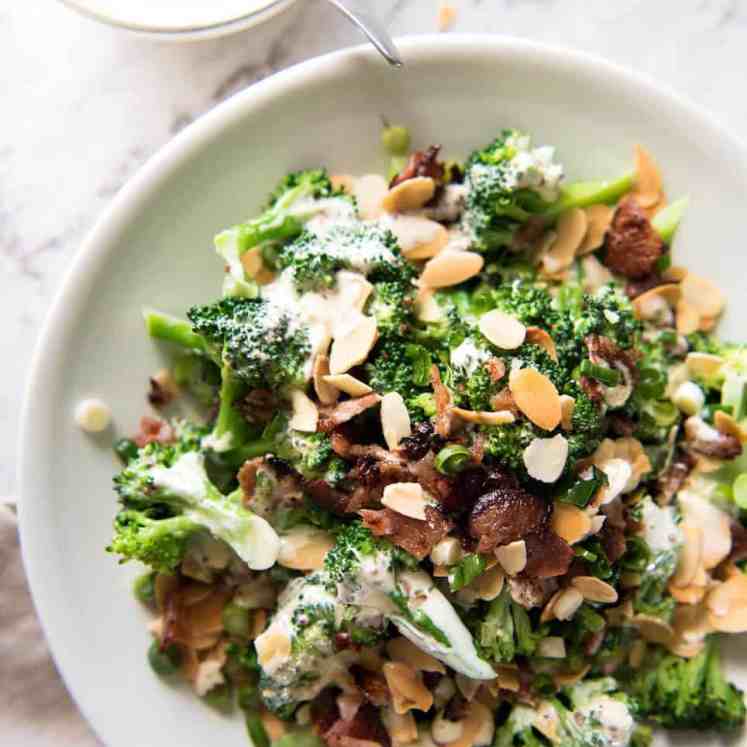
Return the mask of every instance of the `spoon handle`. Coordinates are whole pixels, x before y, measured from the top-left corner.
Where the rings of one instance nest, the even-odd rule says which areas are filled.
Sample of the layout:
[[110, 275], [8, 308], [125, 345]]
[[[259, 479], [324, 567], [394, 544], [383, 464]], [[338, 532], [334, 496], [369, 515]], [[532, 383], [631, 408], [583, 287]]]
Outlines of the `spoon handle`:
[[327, 0], [334, 6], [363, 32], [375, 47], [392, 66], [399, 67], [403, 65], [401, 56], [391, 37], [380, 20], [368, 12], [363, 10], [350, 0]]

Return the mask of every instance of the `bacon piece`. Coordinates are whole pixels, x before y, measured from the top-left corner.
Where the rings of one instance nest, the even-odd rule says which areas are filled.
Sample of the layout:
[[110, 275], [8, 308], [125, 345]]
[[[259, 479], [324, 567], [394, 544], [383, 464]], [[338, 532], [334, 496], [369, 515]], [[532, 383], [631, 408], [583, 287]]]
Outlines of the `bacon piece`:
[[133, 440], [137, 446], [141, 448], [150, 443], [156, 442], [164, 444], [173, 443], [176, 439], [173, 428], [165, 421], [147, 415], [140, 418], [139, 431], [134, 435]]
[[371, 393], [360, 397], [344, 401], [333, 406], [324, 407], [320, 407], [320, 417], [318, 430], [329, 433], [339, 426], [349, 421], [356, 416], [376, 405], [381, 401], [381, 396], [375, 393]]
[[618, 364], [622, 365], [630, 374], [633, 384], [637, 381], [638, 377], [637, 362], [637, 355], [631, 350], [625, 350], [621, 348], [612, 340], [606, 336], [598, 335], [588, 335], [584, 340], [589, 352], [590, 359], [594, 364], [606, 363], [612, 367]]
[[581, 376], [579, 382], [582, 389], [593, 402], [598, 403], [602, 401], [604, 397], [602, 386], [599, 382], [586, 376]]
[[635, 431], [636, 425], [631, 419], [624, 415], [617, 413], [610, 413], [607, 417], [607, 421], [610, 431], [615, 435], [622, 437], [631, 437]]
[[472, 537], [479, 540], [478, 553], [490, 553], [497, 547], [515, 541], [542, 530], [549, 520], [551, 509], [550, 503], [527, 492], [519, 487], [506, 487], [493, 490], [481, 496], [472, 508], [469, 519], [469, 532]]
[[604, 551], [610, 564], [614, 564], [626, 552], [625, 529], [616, 524], [608, 517], [601, 529], [597, 535]]
[[644, 278], [655, 271], [657, 261], [664, 253], [666, 249], [665, 244], [655, 231], [645, 213], [633, 197], [628, 197], [619, 204], [616, 210], [610, 227], [606, 235], [603, 263], [614, 272], [633, 280]]
[[522, 575], [526, 577], [544, 579], [565, 575], [576, 557], [572, 548], [552, 530], [545, 528], [544, 531], [534, 533], [524, 538], [526, 546], [527, 562]]
[[239, 484], [242, 490], [245, 501], [250, 501], [254, 495], [256, 484], [256, 477], [259, 469], [265, 462], [265, 457], [258, 457], [246, 461], [239, 470], [238, 475]]
[[366, 703], [359, 708], [351, 720], [345, 721], [340, 718], [327, 730], [321, 735], [329, 747], [351, 747], [361, 741], [375, 743], [384, 747], [390, 747], [390, 739], [380, 719], [379, 711], [373, 705]]
[[391, 696], [386, 680], [383, 674], [379, 672], [374, 672], [357, 665], [352, 665], [350, 671], [356, 684], [368, 701], [375, 706], [385, 706], [390, 702]]
[[150, 377], [149, 382], [150, 388], [147, 397], [150, 404], [157, 408], [164, 407], [171, 403], [178, 394], [174, 389], [164, 385], [157, 377]]
[[656, 483], [657, 489], [657, 502], [661, 505], [667, 505], [678, 492], [686, 480], [695, 464], [695, 460], [689, 453], [680, 450], [673, 458], [671, 463], [664, 473], [658, 478]]
[[235, 407], [247, 421], [251, 423], [264, 424], [269, 423], [277, 412], [278, 406], [278, 401], [275, 395], [272, 391], [264, 389], [255, 389], [250, 391], [242, 398], [235, 403]]
[[638, 280], [629, 281], [625, 286], [625, 293], [631, 300], [656, 287], [665, 283], [665, 282], [658, 273], [652, 273]]
[[432, 505], [425, 508], [426, 520], [416, 519], [402, 515], [388, 508], [377, 510], [362, 510], [358, 512], [364, 523], [376, 536], [389, 538], [394, 544], [404, 549], [414, 556], [419, 560], [423, 560], [431, 551], [436, 544], [447, 535], [451, 525], [444, 515]]
[[434, 433], [433, 425], [428, 421], [423, 421], [414, 425], [411, 435], [402, 439], [397, 450], [410, 460], [415, 460], [422, 459], [429, 451], [440, 449], [443, 444], [443, 440]]
[[490, 403], [493, 410], [498, 411], [507, 410], [517, 415], [519, 411], [513, 395], [508, 387], [505, 387], [491, 398]]
[[434, 395], [436, 410], [435, 425], [437, 434], [445, 439], [449, 437], [452, 421], [452, 415], [451, 411], [452, 407], [450, 393], [446, 386], [442, 383], [438, 367], [434, 364], [431, 369], [431, 381]]
[[742, 454], [742, 446], [738, 438], [731, 434], [719, 433], [719, 437], [711, 439], [698, 439], [688, 442], [688, 446], [697, 453], [708, 457], [725, 460], [733, 459]]
[[439, 145], [433, 145], [428, 147], [425, 151], [416, 151], [410, 155], [409, 159], [403, 170], [392, 179], [389, 186], [392, 188], [404, 181], [418, 177], [429, 177], [440, 183], [444, 176], [444, 165], [437, 160], [441, 146]]

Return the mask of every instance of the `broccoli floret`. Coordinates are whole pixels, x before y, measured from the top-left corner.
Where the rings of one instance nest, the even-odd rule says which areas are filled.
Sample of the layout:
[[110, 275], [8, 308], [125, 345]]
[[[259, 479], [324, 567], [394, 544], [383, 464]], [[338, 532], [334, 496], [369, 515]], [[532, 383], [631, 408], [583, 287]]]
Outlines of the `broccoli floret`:
[[574, 320], [574, 331], [579, 337], [584, 338], [591, 334], [602, 335], [609, 338], [623, 349], [631, 348], [636, 344], [641, 328], [640, 322], [636, 318], [630, 300], [612, 285], [606, 285], [593, 295], [584, 294], [582, 305], [577, 316]]
[[520, 476], [525, 477], [527, 473], [523, 460], [523, 453], [533, 439], [539, 437], [543, 438], [547, 437], [547, 432], [539, 429], [526, 420], [518, 420], [511, 424], [494, 427], [490, 426], [481, 426], [480, 430], [487, 438], [485, 445], [485, 452], [493, 461], [514, 471]]
[[505, 722], [498, 726], [492, 747], [545, 747], [550, 743], [533, 728], [539, 714], [535, 709], [525, 705], [515, 705], [511, 710]]
[[653, 655], [642, 669], [636, 671], [624, 685], [626, 690], [635, 702], [642, 716], [666, 728], [688, 728], [724, 731], [737, 729], [743, 726], [745, 719], [745, 705], [742, 691], [727, 681], [722, 671], [717, 644], [710, 639], [701, 653], [688, 660], [663, 652]]
[[580, 459], [590, 454], [597, 448], [604, 434], [604, 421], [602, 409], [573, 381], [566, 389], [565, 393], [573, 397], [575, 402], [573, 412], [571, 433], [567, 436], [569, 444], [569, 456], [575, 460]]
[[345, 197], [345, 191], [335, 188], [330, 179], [325, 168], [313, 169], [301, 170], [289, 173], [285, 176], [271, 193], [268, 199], [268, 208], [272, 208], [288, 194], [299, 188], [303, 189], [305, 196], [320, 199], [332, 197]]
[[[240, 489], [226, 497], [210, 482], [206, 471], [204, 455], [200, 452], [194, 434], [188, 431], [183, 441], [173, 445], [150, 444], [142, 449], [138, 458], [130, 462], [115, 479], [115, 487], [123, 507], [115, 522], [115, 537], [109, 550], [122, 555], [122, 560], [138, 559], [147, 562], [154, 557], [161, 567], [173, 567], [183, 553], [187, 539], [197, 530], [206, 531], [232, 548], [243, 561], [253, 568], [265, 568], [274, 563], [279, 542], [275, 533], [266, 521], [243, 507]], [[174, 528], [175, 536], [169, 541], [167, 534], [168, 527]], [[160, 525], [159, 521], [167, 521], [172, 517], [182, 520]]]
[[559, 315], [552, 296], [545, 288], [537, 286], [529, 282], [516, 280], [509, 283], [505, 283], [496, 288], [489, 291], [478, 292], [478, 297], [483, 296], [486, 309], [495, 308], [518, 319], [527, 326], [535, 325], [546, 329], [550, 327]]
[[195, 332], [205, 338], [214, 349], [218, 350], [234, 375], [252, 389], [268, 389], [272, 391], [282, 391], [290, 387], [303, 385], [304, 377], [304, 366], [311, 348], [307, 333], [290, 311], [260, 299], [226, 298], [212, 304], [192, 307], [187, 314]]
[[306, 480], [317, 480], [322, 479], [332, 485], [338, 484], [346, 476], [348, 469], [347, 464], [334, 453], [329, 435], [325, 433], [304, 433], [287, 428], [280, 430], [274, 438], [274, 443], [271, 451], [278, 457], [287, 463]]
[[529, 617], [525, 609], [512, 600], [508, 589], [504, 589], [498, 597], [491, 602], [482, 620], [473, 624], [474, 633], [482, 656], [497, 663], [508, 663], [513, 661], [516, 656], [530, 656], [534, 653], [540, 636], [533, 631]]
[[398, 280], [381, 281], [374, 284], [373, 291], [365, 312], [376, 319], [378, 332], [383, 337], [401, 337], [407, 335], [413, 323], [414, 319], [415, 288], [407, 278]]

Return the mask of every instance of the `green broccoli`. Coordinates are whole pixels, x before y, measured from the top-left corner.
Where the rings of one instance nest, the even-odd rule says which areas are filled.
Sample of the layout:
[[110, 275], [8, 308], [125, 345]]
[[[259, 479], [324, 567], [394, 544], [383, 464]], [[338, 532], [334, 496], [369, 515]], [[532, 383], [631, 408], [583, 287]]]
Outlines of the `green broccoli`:
[[526, 477], [526, 469], [523, 459], [523, 452], [535, 438], [547, 438], [547, 432], [540, 429], [523, 418], [511, 424], [499, 426], [480, 426], [479, 431], [488, 438], [485, 443], [485, 454], [497, 463], [514, 471], [521, 477]]
[[498, 726], [492, 747], [545, 747], [551, 743], [535, 729], [534, 725], [538, 718], [538, 712], [529, 706], [518, 704], [511, 709], [506, 720]]
[[512, 600], [509, 589], [504, 589], [498, 597], [492, 601], [482, 619], [472, 626], [482, 655], [486, 658], [497, 663], [510, 663], [518, 656], [530, 656], [534, 653], [540, 636], [533, 631], [529, 617], [525, 609]]
[[414, 322], [415, 288], [408, 278], [405, 276], [397, 280], [381, 281], [374, 284], [372, 294], [367, 304], [366, 313], [376, 319], [378, 332], [384, 338], [401, 337], [407, 335]]
[[577, 460], [589, 455], [595, 450], [601, 441], [604, 434], [604, 419], [601, 407], [597, 404], [574, 382], [570, 382], [564, 392], [574, 398], [575, 402], [573, 411], [571, 432], [567, 436], [569, 444], [569, 454], [572, 459]]
[[726, 731], [741, 728], [745, 720], [745, 706], [743, 692], [726, 680], [721, 668], [720, 658], [716, 642], [710, 639], [701, 653], [689, 660], [661, 651], [652, 654], [642, 669], [635, 671], [623, 685], [635, 702], [641, 716], [667, 728], [691, 728], [705, 730]]

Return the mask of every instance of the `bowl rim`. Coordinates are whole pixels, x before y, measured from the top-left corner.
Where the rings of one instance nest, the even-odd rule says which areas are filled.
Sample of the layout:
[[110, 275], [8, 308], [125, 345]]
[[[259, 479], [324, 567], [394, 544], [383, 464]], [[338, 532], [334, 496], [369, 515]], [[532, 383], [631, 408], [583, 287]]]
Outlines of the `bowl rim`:
[[[154, 153], [125, 184], [98, 218], [73, 257], [46, 315], [34, 349], [24, 394], [20, 421], [17, 477], [19, 489], [18, 514], [22, 557], [35, 609], [55, 663], [68, 691], [93, 731], [104, 741], [105, 722], [86, 702], [81, 684], [75, 681], [73, 657], [52, 623], [53, 604], [43, 589], [44, 548], [33, 540], [32, 524], [35, 513], [33, 484], [40, 472], [32, 457], [37, 433], [43, 433], [49, 426], [48, 412], [37, 406], [37, 395], [56, 374], [53, 367], [45, 365], [57, 350], [56, 338], [65, 338], [57, 331], [69, 329], [75, 318], [76, 299], [80, 297], [86, 281], [108, 257], [113, 239], [179, 165], [196, 153], [217, 134], [276, 96], [282, 95], [286, 86], [299, 84], [306, 80], [334, 76], [336, 67], [356, 58], [375, 60], [379, 54], [366, 43], [325, 54], [294, 65], [240, 91], [197, 119]], [[712, 115], [666, 85], [662, 85], [650, 77], [593, 54], [553, 45], [494, 34], [455, 34], [404, 35], [396, 40], [406, 60], [450, 57], [467, 60], [483, 55], [511, 53], [523, 57], [524, 61], [574, 67], [595, 78], [615, 81], [637, 89], [639, 95], [663, 102], [675, 110], [684, 128], [691, 122], [714, 137], [728, 141], [729, 145], [747, 157], [747, 144]]]

